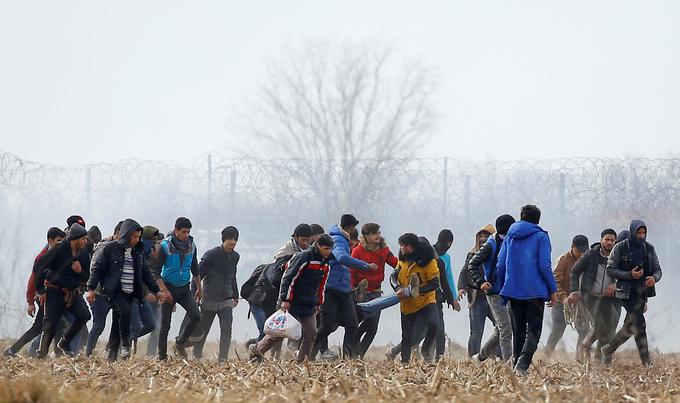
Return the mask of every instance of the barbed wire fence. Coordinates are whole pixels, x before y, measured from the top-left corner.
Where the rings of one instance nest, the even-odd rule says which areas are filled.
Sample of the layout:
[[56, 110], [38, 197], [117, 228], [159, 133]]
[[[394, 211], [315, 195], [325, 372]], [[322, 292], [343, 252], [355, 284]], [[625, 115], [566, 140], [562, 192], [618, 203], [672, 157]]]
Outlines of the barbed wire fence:
[[[220, 229], [229, 224], [237, 225], [242, 233], [239, 249], [243, 257], [240, 276], [248, 276], [251, 267], [266, 260], [288, 237], [298, 222], [319, 222], [327, 229], [344, 212], [354, 213], [362, 222], [373, 221], [381, 224], [387, 239], [393, 244], [400, 233], [409, 231], [435, 238], [441, 228], [451, 228], [455, 233], [454, 260], [462, 265], [465, 253], [472, 245], [476, 231], [502, 213], [518, 215], [520, 206], [529, 203], [537, 204], [543, 211], [542, 226], [550, 232], [555, 255], [567, 250], [571, 239], [576, 233], [584, 233], [594, 242], [603, 228], [625, 229], [633, 217], [647, 220], [650, 241], [656, 244], [666, 272], [658, 304], [671, 307], [670, 291], [677, 283], [673, 275], [674, 263], [680, 256], [675, 240], [680, 222], [680, 158], [662, 159], [610, 159], [584, 158], [541, 160], [475, 162], [451, 159], [328, 160], [225, 158], [213, 152], [185, 163], [126, 160], [115, 163], [75, 165], [54, 165], [23, 160], [9, 153], [0, 153], [0, 214], [4, 227], [4, 236], [0, 238], [0, 261], [4, 286], [0, 294], [0, 305], [6, 306], [0, 317], [0, 335], [15, 335], [16, 320], [11, 313], [16, 306], [17, 315], [23, 312], [22, 295], [33, 257], [41, 247], [47, 227], [65, 225], [65, 216], [78, 213], [84, 216], [88, 224], [98, 224], [105, 234], [109, 233], [117, 221], [130, 216], [168, 232], [178, 215], [190, 217], [194, 223], [194, 234], [201, 247], [212, 246]], [[673, 322], [672, 310], [658, 311], [667, 325]]]

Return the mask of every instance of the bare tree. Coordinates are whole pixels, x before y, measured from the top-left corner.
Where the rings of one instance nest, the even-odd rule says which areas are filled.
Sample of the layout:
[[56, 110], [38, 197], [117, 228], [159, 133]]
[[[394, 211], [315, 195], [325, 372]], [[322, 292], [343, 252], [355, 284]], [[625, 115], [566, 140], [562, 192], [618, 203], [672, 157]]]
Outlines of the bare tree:
[[246, 113], [245, 137], [273, 155], [308, 159], [314, 162], [314, 169], [304, 173], [294, 173], [319, 195], [326, 197], [326, 208], [352, 208], [360, 198], [362, 203], [370, 203], [371, 193], [375, 191], [375, 171], [384, 159], [416, 157], [418, 147], [429, 139], [436, 117], [432, 105], [432, 98], [435, 87], [435, 73], [418, 62], [400, 62], [390, 47], [353, 42], [316, 41], [287, 47], [285, 57], [270, 62], [267, 69], [267, 78], [261, 85], [256, 104]]
[[383, 46], [373, 47], [365, 43], [324, 41], [320, 42], [308, 42], [298, 47], [288, 47], [285, 58], [272, 61], [267, 68], [267, 79], [262, 83], [258, 99], [259, 105], [250, 111], [246, 133], [251, 137], [273, 147], [287, 157], [294, 158], [353, 160], [395, 158], [413, 155], [414, 149], [429, 138], [435, 117], [431, 103], [435, 82], [433, 72], [416, 62], [399, 64], [390, 48]]

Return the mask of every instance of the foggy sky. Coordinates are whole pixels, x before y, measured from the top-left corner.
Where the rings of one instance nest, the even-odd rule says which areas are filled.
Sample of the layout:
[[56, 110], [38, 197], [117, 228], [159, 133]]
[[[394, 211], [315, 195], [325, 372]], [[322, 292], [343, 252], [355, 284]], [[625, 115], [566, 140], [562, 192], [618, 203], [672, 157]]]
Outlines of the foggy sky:
[[234, 138], [231, 111], [253, 97], [268, 58], [280, 56], [284, 44], [314, 37], [391, 42], [404, 56], [417, 58], [437, 68], [442, 79], [436, 103], [441, 119], [433, 140], [419, 153], [423, 156], [447, 156], [474, 159], [508, 159], [580, 156], [667, 156], [680, 151], [677, 135], [680, 86], [679, 26], [680, 3], [671, 1], [581, 1], [559, 2], [531, 1], [445, 1], [411, 2], [402, 1], [188, 2], [171, 1], [61, 2], [1, 1], [0, 6], [0, 149], [32, 160], [58, 162], [114, 161], [132, 157], [182, 161], [215, 149], [228, 155]]

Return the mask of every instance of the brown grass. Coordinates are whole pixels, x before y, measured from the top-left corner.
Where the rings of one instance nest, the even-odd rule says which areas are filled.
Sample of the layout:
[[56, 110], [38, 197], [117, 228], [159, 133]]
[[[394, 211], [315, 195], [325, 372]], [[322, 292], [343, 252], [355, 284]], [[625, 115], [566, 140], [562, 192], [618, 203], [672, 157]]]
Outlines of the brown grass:
[[625, 354], [609, 369], [598, 366], [580, 365], [572, 361], [546, 362], [537, 358], [528, 378], [517, 378], [503, 364], [492, 362], [477, 365], [464, 359], [447, 358], [437, 365], [417, 364], [406, 366], [377, 359], [379, 352], [366, 361], [315, 362], [299, 365], [293, 363], [268, 361], [263, 364], [252, 364], [236, 357], [223, 366], [211, 360], [201, 362], [170, 359], [167, 363], [140, 358], [111, 365], [101, 359], [63, 358], [42, 361], [20, 358], [0, 359], [0, 402], [117, 402], [124, 401], [189, 402], [193, 403], [214, 401], [273, 402], [364, 401], [410, 402], [436, 400], [479, 401], [651, 401], [680, 401], [680, 393], [677, 388], [679, 358], [673, 355], [655, 355], [654, 367], [642, 369], [634, 354]]

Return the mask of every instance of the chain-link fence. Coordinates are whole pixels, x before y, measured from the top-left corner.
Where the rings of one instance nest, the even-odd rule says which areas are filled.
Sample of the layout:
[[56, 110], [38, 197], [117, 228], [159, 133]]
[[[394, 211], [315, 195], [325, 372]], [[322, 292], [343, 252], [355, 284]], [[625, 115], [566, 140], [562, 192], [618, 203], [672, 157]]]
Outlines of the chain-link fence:
[[[327, 229], [344, 212], [354, 213], [362, 222], [372, 221], [380, 223], [389, 243], [394, 244], [400, 233], [409, 231], [435, 238], [440, 228], [452, 228], [456, 237], [453, 253], [455, 262], [460, 268], [466, 252], [472, 245], [476, 230], [503, 213], [518, 215], [520, 206], [528, 203], [537, 204], [543, 211], [542, 226], [551, 233], [555, 257], [568, 249], [571, 238], [578, 233], [585, 233], [594, 242], [603, 228], [624, 229], [633, 217], [648, 221], [650, 242], [656, 243], [665, 271], [657, 304], [670, 307], [674, 265], [679, 253], [674, 241], [680, 219], [680, 159], [604, 159], [586, 158], [543, 160], [473, 162], [451, 159], [328, 160], [324, 161], [291, 159], [259, 160], [250, 158], [224, 159], [213, 153], [186, 163], [128, 160], [111, 164], [55, 165], [24, 161], [13, 155], [0, 152], [0, 211], [5, 233], [0, 240], [0, 259], [5, 287], [0, 296], [9, 306], [22, 306], [21, 297], [33, 256], [41, 246], [47, 227], [64, 226], [67, 215], [82, 214], [89, 225], [98, 224], [106, 235], [120, 219], [128, 217], [169, 230], [178, 215], [192, 218], [197, 243], [204, 248], [217, 243], [219, 229], [227, 225], [237, 225], [242, 233], [239, 249], [243, 257], [239, 278], [244, 279], [255, 264], [266, 261], [299, 222], [319, 222]], [[650, 308], [651, 319], [664, 317], [657, 325], [674, 331], [673, 311]], [[3, 313], [0, 331], [8, 332], [9, 309]]]

